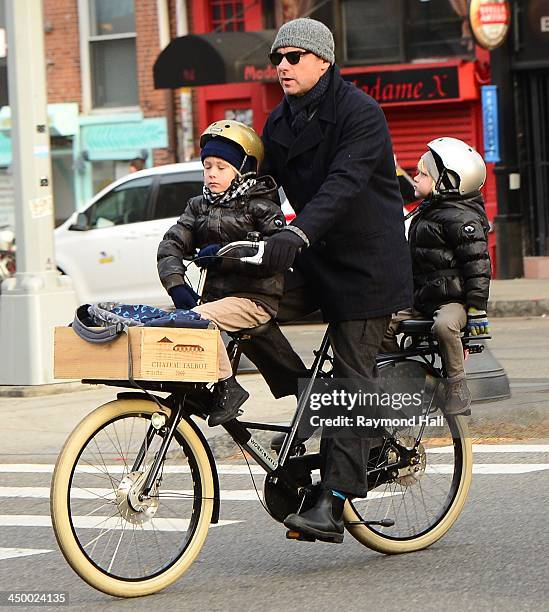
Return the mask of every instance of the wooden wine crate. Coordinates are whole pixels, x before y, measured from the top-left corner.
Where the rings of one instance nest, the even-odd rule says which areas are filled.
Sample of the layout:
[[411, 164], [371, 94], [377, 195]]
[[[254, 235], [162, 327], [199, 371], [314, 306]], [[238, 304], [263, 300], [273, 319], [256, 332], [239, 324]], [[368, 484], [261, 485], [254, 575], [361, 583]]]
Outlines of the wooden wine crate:
[[93, 379], [126, 380], [129, 376], [129, 360], [128, 341], [130, 342], [133, 367], [133, 378], [137, 380], [156, 380], [196, 382], [214, 382], [218, 380], [219, 363], [218, 346], [219, 331], [212, 329], [189, 329], [179, 328], [133, 327], [112, 342], [101, 344], [90, 343], [82, 339], [69, 327], [56, 327], [54, 341], [54, 377], [58, 379]]

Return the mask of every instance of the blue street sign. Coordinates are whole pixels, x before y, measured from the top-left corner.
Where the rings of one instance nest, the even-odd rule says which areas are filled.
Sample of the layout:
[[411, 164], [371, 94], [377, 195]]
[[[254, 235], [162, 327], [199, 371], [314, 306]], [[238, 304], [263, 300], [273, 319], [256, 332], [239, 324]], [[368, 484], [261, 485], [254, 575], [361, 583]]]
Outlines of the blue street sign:
[[491, 85], [481, 86], [481, 92], [483, 123], [484, 145], [485, 152], [484, 157], [486, 162], [500, 162], [499, 141], [498, 110], [498, 97], [497, 86]]

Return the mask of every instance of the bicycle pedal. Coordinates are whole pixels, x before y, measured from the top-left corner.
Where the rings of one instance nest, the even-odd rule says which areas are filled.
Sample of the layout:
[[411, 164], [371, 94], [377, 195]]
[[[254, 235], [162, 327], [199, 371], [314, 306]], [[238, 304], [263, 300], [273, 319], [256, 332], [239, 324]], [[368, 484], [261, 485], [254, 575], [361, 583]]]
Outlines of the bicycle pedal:
[[286, 533], [286, 539], [301, 541], [314, 542], [316, 541], [316, 537], [308, 535], [298, 531], [292, 530], [288, 530]]

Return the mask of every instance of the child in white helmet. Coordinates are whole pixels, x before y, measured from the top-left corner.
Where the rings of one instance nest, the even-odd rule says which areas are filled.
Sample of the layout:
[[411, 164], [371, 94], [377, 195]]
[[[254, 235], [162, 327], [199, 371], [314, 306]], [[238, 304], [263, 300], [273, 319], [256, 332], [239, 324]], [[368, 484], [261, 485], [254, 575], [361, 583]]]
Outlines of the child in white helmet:
[[463, 350], [460, 333], [465, 327], [471, 336], [489, 333], [489, 325], [486, 312], [491, 274], [491, 268], [487, 242], [489, 226], [480, 189], [485, 182], [486, 168], [482, 157], [471, 147], [462, 141], [454, 138], [444, 137], [431, 141], [418, 163], [418, 172], [414, 178], [415, 196], [425, 198], [416, 210], [409, 232], [414, 281], [414, 308], [398, 312], [391, 321], [381, 350], [394, 353], [399, 350], [396, 340], [397, 330], [401, 321], [413, 318], [434, 318], [432, 331], [437, 339], [447, 374], [445, 413], [454, 415], [466, 412], [471, 404], [471, 395], [466, 383]]

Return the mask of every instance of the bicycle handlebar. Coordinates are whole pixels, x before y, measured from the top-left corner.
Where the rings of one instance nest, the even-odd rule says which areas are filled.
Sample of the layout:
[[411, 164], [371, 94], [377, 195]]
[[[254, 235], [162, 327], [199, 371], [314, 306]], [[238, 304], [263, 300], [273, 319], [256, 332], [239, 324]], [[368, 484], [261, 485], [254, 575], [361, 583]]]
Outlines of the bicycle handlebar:
[[255, 265], [261, 265], [265, 247], [265, 241], [262, 240], [258, 241], [251, 241], [246, 240], [242, 241], [236, 241], [228, 244], [223, 247], [217, 252], [216, 256], [221, 257], [226, 254], [235, 249], [244, 247], [256, 249], [257, 253], [252, 256], [246, 256], [238, 258], [241, 262], [248, 263]]

